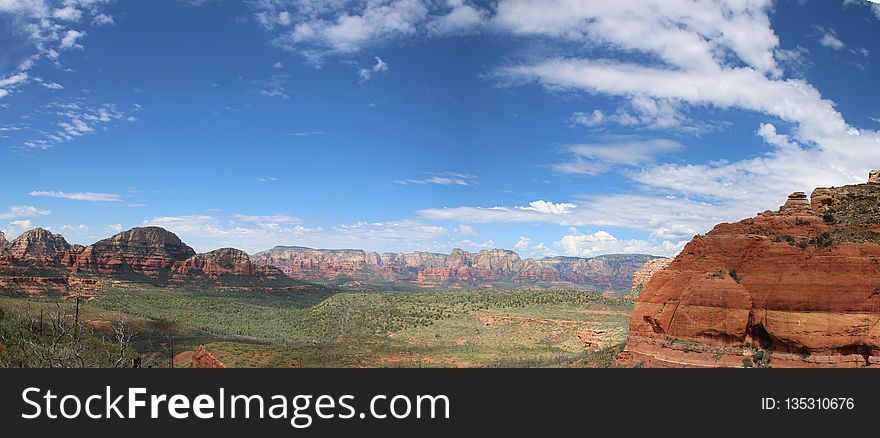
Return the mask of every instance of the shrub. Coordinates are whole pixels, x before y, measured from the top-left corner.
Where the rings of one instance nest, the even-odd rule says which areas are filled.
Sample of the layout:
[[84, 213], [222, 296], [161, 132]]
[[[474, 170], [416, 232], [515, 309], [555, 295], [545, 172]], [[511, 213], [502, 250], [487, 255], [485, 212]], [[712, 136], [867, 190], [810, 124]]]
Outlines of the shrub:
[[823, 220], [826, 224], [831, 225], [835, 224], [836, 220], [832, 211], [828, 210], [830, 211], [826, 211], [823, 215]]

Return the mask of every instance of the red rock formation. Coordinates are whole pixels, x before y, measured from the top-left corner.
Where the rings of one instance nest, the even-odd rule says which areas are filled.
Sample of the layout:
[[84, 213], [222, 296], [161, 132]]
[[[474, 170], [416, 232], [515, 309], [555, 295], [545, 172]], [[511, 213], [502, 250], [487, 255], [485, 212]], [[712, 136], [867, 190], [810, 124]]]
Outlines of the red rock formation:
[[32, 230], [27, 231], [10, 243], [7, 248], [8, 253], [14, 258], [21, 259], [44, 260], [44, 261], [55, 260], [72, 248], [60, 234], [54, 234], [42, 228], [37, 228]]
[[671, 263], [673, 259], [669, 258], [657, 258], [646, 262], [645, 264], [634, 273], [633, 278], [632, 287], [635, 288], [642, 287], [648, 283], [655, 273], [667, 267]]
[[252, 263], [249, 257], [245, 252], [231, 248], [223, 248], [204, 254], [198, 254], [184, 261], [175, 263], [172, 269], [173, 273], [171, 278], [172, 282], [180, 283], [201, 281], [214, 283], [223, 286], [258, 287], [281, 287], [292, 286], [296, 284], [279, 269], [269, 265], [265, 266], [257, 266]]
[[497, 249], [470, 253], [456, 248], [450, 255], [419, 252], [406, 254], [384, 253], [380, 255], [357, 250], [321, 250], [299, 247], [277, 247], [254, 255], [253, 260], [255, 264], [279, 266], [288, 276], [309, 281], [335, 284], [334, 281], [348, 282], [342, 285], [363, 288], [381, 288], [395, 285], [402, 288], [485, 287], [572, 288], [613, 289], [628, 289], [634, 271], [651, 257], [642, 255], [612, 255], [586, 259], [571, 257], [554, 257], [539, 259], [522, 259], [513, 251]]
[[89, 273], [120, 278], [137, 280], [144, 277], [153, 280], [163, 280], [169, 276], [172, 268], [176, 262], [183, 261], [195, 255], [195, 251], [180, 240], [175, 234], [158, 227], [144, 227], [131, 229], [89, 246], [77, 253], [71, 252], [64, 262], [70, 269], [72, 273]]
[[192, 368], [226, 368], [223, 363], [215, 358], [213, 354], [207, 351], [203, 346], [199, 346], [194, 352], [192, 362]]
[[695, 237], [666, 269], [656, 272], [641, 294], [633, 312], [624, 361], [659, 366], [742, 366], [743, 359], [760, 350], [771, 353], [771, 366], [863, 366], [880, 364], [880, 222], [880, 185], [871, 183], [837, 188], [819, 188], [813, 192], [810, 203], [802, 192], [793, 194], [777, 212], [766, 212], [740, 222], [719, 224], [706, 235]]

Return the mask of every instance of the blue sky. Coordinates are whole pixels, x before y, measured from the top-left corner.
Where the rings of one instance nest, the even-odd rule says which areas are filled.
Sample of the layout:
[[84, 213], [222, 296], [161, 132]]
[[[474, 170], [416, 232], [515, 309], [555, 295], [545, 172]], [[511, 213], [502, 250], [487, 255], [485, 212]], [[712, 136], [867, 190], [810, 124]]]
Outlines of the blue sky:
[[299, 0], [212, 1], [0, 0], [0, 228], [11, 239], [27, 228], [41, 226], [60, 232], [73, 242], [87, 244], [133, 226], [163, 225], [200, 251], [231, 245], [253, 252], [281, 244], [392, 251], [510, 248], [530, 257], [635, 252], [672, 256], [693, 236], [721, 223], [777, 207], [791, 191], [863, 181], [871, 167], [880, 167], [880, 86], [876, 80], [880, 38], [880, 6], [864, 1], [675, 0], [623, 1]]

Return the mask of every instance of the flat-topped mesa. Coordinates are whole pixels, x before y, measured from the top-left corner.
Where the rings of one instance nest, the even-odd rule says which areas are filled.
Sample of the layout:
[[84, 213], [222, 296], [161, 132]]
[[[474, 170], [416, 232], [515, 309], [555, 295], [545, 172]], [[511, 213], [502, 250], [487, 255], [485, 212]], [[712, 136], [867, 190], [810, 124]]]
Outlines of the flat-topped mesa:
[[738, 222], [718, 224], [709, 232], [691, 240], [668, 267], [655, 273], [644, 287], [634, 308], [623, 361], [651, 366], [744, 366], [744, 361], [753, 365], [759, 349], [770, 354], [772, 366], [831, 366], [835, 367], [880, 366], [880, 197], [880, 184], [871, 182], [840, 187], [819, 188], [814, 191], [808, 205], [802, 192], [792, 195], [778, 213], [765, 213]]

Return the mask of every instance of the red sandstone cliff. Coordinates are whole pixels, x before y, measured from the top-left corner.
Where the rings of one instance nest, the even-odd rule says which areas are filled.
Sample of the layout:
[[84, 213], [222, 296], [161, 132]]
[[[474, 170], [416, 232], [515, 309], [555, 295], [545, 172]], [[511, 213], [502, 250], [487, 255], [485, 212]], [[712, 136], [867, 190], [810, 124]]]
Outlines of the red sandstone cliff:
[[647, 262], [635, 272], [633, 276], [632, 287], [634, 288], [643, 287], [648, 283], [655, 273], [669, 266], [673, 259], [669, 258], [657, 258]]
[[195, 255], [183, 261], [176, 262], [172, 268], [171, 281], [176, 283], [199, 282], [206, 282], [222, 286], [257, 287], [286, 287], [301, 284], [294, 281], [277, 268], [270, 266], [257, 266], [252, 263], [249, 256], [243, 251], [231, 248], [223, 248], [208, 253]]
[[572, 257], [551, 257], [540, 259], [521, 259], [517, 253], [503, 249], [483, 250], [475, 254], [456, 248], [450, 255], [420, 252], [406, 254], [388, 253], [379, 254], [357, 250], [325, 250], [297, 247], [277, 247], [255, 254], [252, 259], [257, 265], [277, 265], [290, 277], [344, 287], [360, 289], [396, 287], [400, 288], [489, 287], [624, 289], [629, 289], [633, 273], [652, 257], [644, 255], [610, 255], [587, 259]]
[[157, 227], [146, 227], [132, 229], [90, 245], [78, 253], [73, 253], [63, 261], [74, 274], [85, 273], [134, 279], [164, 280], [168, 277], [175, 262], [183, 261], [195, 255], [195, 251], [180, 240], [178, 236], [164, 229]]
[[62, 236], [39, 228], [25, 232], [11, 243], [5, 244], [5, 237], [0, 243], [0, 293], [11, 295], [65, 295], [73, 288], [92, 290], [103, 288], [103, 280], [143, 282], [162, 284], [172, 281], [176, 283], [210, 284], [218, 286], [238, 288], [299, 288], [315, 286], [292, 280], [277, 268], [270, 266], [255, 266], [244, 252], [229, 248], [198, 255], [174, 234], [159, 227], [133, 228], [87, 247], [68, 244]]
[[632, 363], [641, 361], [654, 366], [740, 366], [754, 364], [756, 353], [769, 353], [772, 366], [875, 366], [880, 364], [880, 199], [880, 184], [872, 182], [867, 184], [815, 189], [809, 201], [804, 193], [794, 193], [777, 212], [768, 211], [740, 222], [719, 224], [706, 235], [695, 237], [667, 268], [655, 273], [642, 292], [633, 312], [624, 361]]

